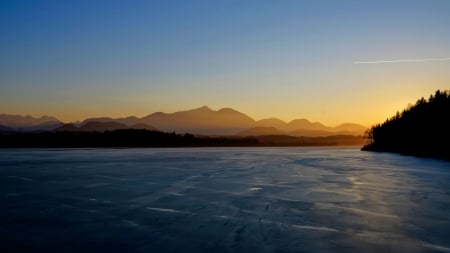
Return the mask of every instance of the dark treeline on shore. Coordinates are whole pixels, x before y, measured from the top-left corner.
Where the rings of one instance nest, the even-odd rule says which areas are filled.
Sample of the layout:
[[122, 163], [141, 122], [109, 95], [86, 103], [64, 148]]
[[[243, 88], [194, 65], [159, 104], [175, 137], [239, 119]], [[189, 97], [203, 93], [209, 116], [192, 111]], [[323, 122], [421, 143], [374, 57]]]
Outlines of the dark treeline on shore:
[[367, 131], [366, 136], [369, 142], [361, 150], [374, 151], [392, 152], [423, 157], [432, 157], [450, 160], [450, 91], [438, 91], [435, 94], [430, 96], [428, 100], [422, 98], [417, 101], [415, 105], [409, 107], [400, 113], [398, 112], [394, 117], [387, 119], [384, 123], [375, 125]]
[[257, 144], [257, 140], [249, 138], [232, 139], [226, 138], [199, 138], [189, 134], [166, 133], [152, 130], [121, 129], [119, 130], [100, 132], [95, 131], [89, 132], [51, 132], [29, 133], [23, 133], [3, 134], [0, 138], [0, 146], [3, 147], [180, 147], [185, 146], [189, 147], [202, 146], [248, 146]]
[[47, 148], [82, 147], [220, 147], [287, 146], [322, 146], [345, 145], [361, 145], [363, 140], [361, 136], [350, 136], [306, 137], [280, 136], [264, 136], [246, 137], [224, 136], [197, 136], [190, 134], [185, 134], [167, 133], [158, 131], [141, 129], [123, 129], [114, 131], [96, 132], [46, 132], [24, 133], [0, 133], [0, 147], [5, 148], [35, 148], [42, 147]]

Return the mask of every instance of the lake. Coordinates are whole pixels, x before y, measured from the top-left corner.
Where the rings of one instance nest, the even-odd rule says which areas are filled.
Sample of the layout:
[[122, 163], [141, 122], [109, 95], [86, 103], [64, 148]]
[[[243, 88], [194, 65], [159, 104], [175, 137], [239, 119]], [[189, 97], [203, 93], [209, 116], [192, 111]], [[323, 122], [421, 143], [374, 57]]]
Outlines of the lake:
[[450, 252], [450, 163], [438, 160], [417, 158], [384, 153], [361, 152], [358, 148], [191, 148], [167, 149], [0, 149], [0, 252], [267, 252]]

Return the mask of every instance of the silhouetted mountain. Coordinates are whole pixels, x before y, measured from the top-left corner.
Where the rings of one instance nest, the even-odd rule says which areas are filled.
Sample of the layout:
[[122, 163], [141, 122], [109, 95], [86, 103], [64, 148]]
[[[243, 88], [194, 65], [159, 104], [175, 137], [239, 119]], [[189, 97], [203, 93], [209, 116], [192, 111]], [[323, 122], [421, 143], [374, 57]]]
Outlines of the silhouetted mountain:
[[54, 130], [54, 131], [59, 132], [69, 132], [78, 131], [78, 129], [74, 124], [70, 123], [69, 124], [65, 124], [55, 129]]
[[60, 122], [59, 120], [53, 117], [47, 116], [43, 116], [39, 118], [35, 118], [30, 116], [12, 115], [4, 114], [0, 114], [0, 125], [16, 128], [27, 127], [41, 125], [48, 122]]
[[329, 128], [318, 122], [313, 123], [306, 119], [295, 119], [288, 123], [276, 118], [268, 118], [270, 119], [265, 119], [257, 121], [254, 123], [258, 126], [265, 127], [274, 127], [280, 130], [289, 132], [290, 131], [299, 130], [297, 129], [314, 130], [325, 130], [329, 129]]
[[229, 108], [224, 108], [217, 111], [211, 110], [207, 105], [196, 109], [171, 113], [170, 114], [159, 112], [151, 114], [141, 119], [141, 122], [165, 131], [188, 132], [198, 134], [233, 134], [244, 129], [252, 127], [255, 121], [244, 114]]
[[329, 128], [322, 124], [318, 122], [310, 122], [309, 120], [305, 119], [297, 119], [290, 122], [289, 122], [287, 127], [289, 131], [292, 131], [300, 129], [307, 130], [320, 130], [327, 131]]
[[351, 135], [358, 136], [358, 135], [362, 136], [364, 134], [362, 133], [357, 133], [349, 131], [336, 131], [336, 132], [320, 130], [304, 129], [297, 129], [297, 130], [290, 132], [289, 131], [289, 135], [296, 136], [316, 137], [318, 137], [322, 136], [322, 137], [338, 135]]
[[276, 118], [272, 118], [260, 120], [255, 122], [255, 125], [259, 127], [274, 127], [279, 130], [285, 132], [290, 135], [299, 136], [317, 136], [344, 135], [363, 135], [367, 129], [367, 128], [361, 125], [352, 123], [347, 123], [334, 127], [328, 127], [318, 122], [311, 122], [306, 119], [297, 119], [287, 123], [283, 121]]
[[449, 118], [450, 112], [450, 91], [441, 92], [439, 90], [427, 100], [423, 98], [419, 99], [414, 106], [409, 107], [381, 124], [377, 124], [368, 130], [366, 136], [369, 142], [362, 150], [394, 152], [410, 155], [441, 158], [450, 160], [450, 122]]
[[338, 135], [315, 137], [304, 137], [285, 135], [263, 135], [254, 137], [258, 140], [258, 143], [262, 146], [359, 146], [364, 143], [364, 139], [362, 136], [344, 135]]
[[[273, 134], [286, 134], [300, 136], [326, 136], [338, 134], [342, 134], [361, 135], [366, 128], [360, 125], [348, 123], [335, 127], [328, 127], [318, 122], [311, 122], [305, 119], [297, 119], [288, 123], [276, 118], [272, 118], [256, 121], [244, 114], [231, 108], [223, 108], [219, 110], [213, 110], [206, 106], [195, 109], [170, 113], [156, 112], [142, 118], [138, 118], [133, 116], [122, 118], [112, 118], [108, 117], [90, 118], [83, 121], [63, 126], [61, 122], [53, 120], [55, 118], [46, 116], [39, 118], [40, 121], [51, 120], [38, 124], [35, 118], [18, 116], [10, 116], [16, 120], [10, 120], [7, 122], [29, 122], [31, 118], [35, 125], [25, 128], [17, 129], [21, 131], [29, 131], [29, 128], [33, 131], [43, 131], [47, 130], [64, 131], [88, 131], [93, 130], [100, 131], [129, 128], [135, 128], [136, 125], [143, 124], [147, 125], [146, 129], [150, 130], [157, 129], [168, 132], [188, 133], [208, 135], [233, 135], [237, 134], [241, 135], [242, 132], [248, 130], [251, 135], [255, 134], [259, 131], [258, 135]], [[115, 126], [108, 126], [112, 122], [120, 124]], [[16, 128], [7, 124], [2, 124], [7, 127]], [[253, 128], [263, 127], [267, 128], [266, 130]], [[97, 122], [93, 125], [88, 123]], [[98, 123], [106, 123], [102, 125]], [[271, 130], [268, 128], [275, 128]]]
[[51, 131], [64, 125], [62, 122], [56, 121], [51, 121], [38, 125], [34, 126], [15, 128], [19, 131], [27, 132], [44, 131]]
[[85, 125], [90, 122], [104, 122], [102, 123], [109, 122], [115, 122], [128, 126], [136, 125], [136, 124], [140, 123], [140, 119], [136, 117], [132, 116], [124, 118], [115, 118], [115, 119], [108, 117], [92, 118], [86, 119], [83, 121], [75, 125], [80, 126], [81, 126]]
[[273, 127], [279, 130], [288, 131], [287, 127], [287, 123], [279, 119], [275, 118], [267, 118], [269, 119], [264, 119], [256, 121], [255, 123], [256, 127]]
[[78, 126], [78, 131], [99, 131], [97, 132], [111, 131], [121, 129], [127, 129], [129, 128], [127, 125], [116, 122], [100, 122], [90, 121], [83, 125], [79, 127]]
[[276, 128], [272, 127], [254, 127], [240, 132], [237, 134], [235, 135], [240, 136], [252, 136], [271, 135], [287, 135], [287, 133]]
[[39, 118], [36, 118], [29, 116], [11, 115], [5, 114], [0, 114], [0, 125], [10, 128], [16, 131], [46, 131], [51, 130], [63, 124], [57, 119], [53, 117], [47, 116], [43, 116]]
[[153, 130], [157, 130], [156, 128], [143, 123], [140, 123], [130, 126], [130, 129], [138, 129]]
[[112, 131], [122, 129], [139, 129], [152, 130], [156, 130], [154, 127], [141, 123], [136, 124], [131, 126], [127, 126], [127, 125], [112, 121], [108, 122], [102, 122], [88, 121], [82, 125], [78, 127], [73, 124], [66, 124], [58, 128], [54, 129], [54, 131], [59, 132], [87, 132], [98, 131], [96, 132]]
[[352, 123], [345, 123], [335, 127], [330, 128], [332, 129], [330, 130], [336, 134], [351, 135], [364, 135], [368, 128], [361, 125]]
[[251, 128], [240, 132], [235, 135], [240, 136], [251, 136], [274, 135], [281, 135], [303, 137], [323, 137], [341, 135], [363, 136], [363, 133], [359, 132], [349, 131], [338, 131], [334, 132], [328, 131], [318, 130], [298, 129], [294, 131], [286, 132], [273, 127], [254, 127], [256, 128]]
[[360, 135], [364, 134], [367, 129], [367, 128], [361, 125], [352, 123], [345, 123], [335, 127], [333, 127], [334, 132], [335, 131], [345, 131], [357, 133], [362, 134]]

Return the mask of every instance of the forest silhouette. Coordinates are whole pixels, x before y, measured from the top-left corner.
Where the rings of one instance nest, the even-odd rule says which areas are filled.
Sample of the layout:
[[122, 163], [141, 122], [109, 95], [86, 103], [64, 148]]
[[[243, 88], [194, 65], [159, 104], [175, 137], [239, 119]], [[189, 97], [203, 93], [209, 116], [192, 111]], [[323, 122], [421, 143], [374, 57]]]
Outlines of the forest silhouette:
[[437, 90], [434, 95], [431, 95], [428, 100], [424, 98], [419, 99], [415, 104], [410, 106], [401, 112], [397, 112], [396, 115], [386, 120], [384, 123], [375, 125], [368, 129], [365, 136], [368, 142], [361, 150], [374, 151], [392, 152], [423, 157], [432, 157], [450, 160], [450, 91], [443, 91]]
[[321, 137], [301, 137], [282, 135], [270, 135], [246, 137], [234, 136], [209, 136], [195, 135], [187, 133], [183, 134], [178, 134], [174, 132], [169, 133], [154, 130], [140, 129], [121, 129], [112, 131], [80, 131], [76, 132], [70, 131], [23, 132], [0, 133], [0, 147], [7, 148], [65, 148], [78, 147], [82, 148], [89, 147], [236, 147], [279, 146], [311, 146], [362, 145], [363, 141], [362, 136], [340, 135]]

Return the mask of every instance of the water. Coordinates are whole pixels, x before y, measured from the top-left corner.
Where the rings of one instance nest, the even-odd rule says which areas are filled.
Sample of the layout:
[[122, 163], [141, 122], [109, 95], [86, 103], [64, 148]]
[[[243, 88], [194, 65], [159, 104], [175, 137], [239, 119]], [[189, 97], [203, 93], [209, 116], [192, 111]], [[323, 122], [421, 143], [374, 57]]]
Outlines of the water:
[[450, 252], [450, 163], [431, 159], [423, 159], [390, 154], [364, 152], [351, 148], [200, 148], [196, 149], [54, 149], [0, 150], [0, 252], [267, 252]]

